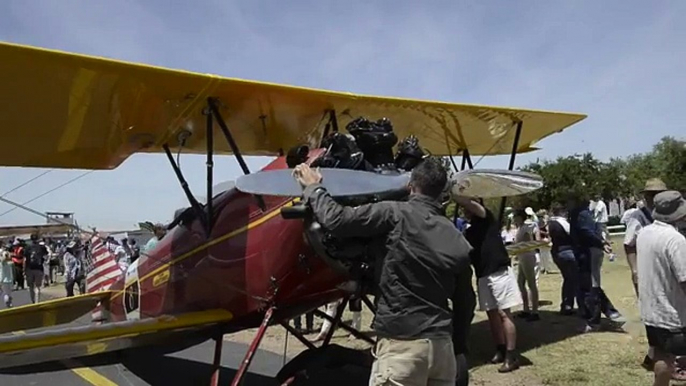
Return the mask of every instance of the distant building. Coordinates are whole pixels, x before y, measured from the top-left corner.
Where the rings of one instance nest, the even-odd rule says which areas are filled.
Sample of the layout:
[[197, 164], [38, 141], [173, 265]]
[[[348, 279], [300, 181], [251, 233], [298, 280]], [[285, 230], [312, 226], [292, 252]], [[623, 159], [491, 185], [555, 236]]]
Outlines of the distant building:
[[64, 212], [46, 212], [47, 218], [47, 224], [64, 224], [75, 225], [76, 223], [74, 217], [74, 213]]

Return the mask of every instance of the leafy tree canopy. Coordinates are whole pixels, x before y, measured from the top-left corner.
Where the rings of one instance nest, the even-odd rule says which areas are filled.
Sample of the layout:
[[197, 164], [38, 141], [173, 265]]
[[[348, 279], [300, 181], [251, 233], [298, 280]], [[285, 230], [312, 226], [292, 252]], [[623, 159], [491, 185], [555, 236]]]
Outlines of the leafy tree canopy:
[[665, 137], [648, 153], [632, 155], [628, 157], [611, 159], [607, 162], [602, 162], [589, 153], [557, 158], [555, 161], [545, 160], [531, 163], [519, 169], [538, 174], [545, 180], [545, 187], [533, 193], [508, 200], [511, 206], [530, 206], [534, 208], [550, 208], [554, 202], [564, 202], [569, 193], [585, 195], [590, 198], [600, 196], [605, 199], [622, 198], [638, 195], [648, 178], [661, 178], [669, 188], [682, 191], [686, 190], [686, 141]]

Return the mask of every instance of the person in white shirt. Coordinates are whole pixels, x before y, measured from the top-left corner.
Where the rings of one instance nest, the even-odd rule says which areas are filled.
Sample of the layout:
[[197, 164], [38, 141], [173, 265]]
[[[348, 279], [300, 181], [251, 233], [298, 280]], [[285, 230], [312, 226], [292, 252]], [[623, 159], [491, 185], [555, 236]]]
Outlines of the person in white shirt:
[[636, 246], [637, 238], [643, 228], [647, 226], [653, 222], [652, 212], [653, 208], [653, 199], [657, 194], [668, 190], [666, 185], [661, 179], [653, 178], [646, 181], [645, 187], [642, 192], [643, 198], [643, 205], [637, 206], [637, 209], [632, 211], [626, 215], [626, 229], [623, 243], [627, 261], [632, 273], [632, 280], [635, 290], [638, 296], [637, 267], [637, 253]]
[[608, 209], [606, 204], [603, 200], [601, 196], [597, 196], [597, 199], [594, 206], [593, 205], [592, 213], [595, 221], [600, 224], [602, 229], [603, 237], [606, 240], [608, 236], [607, 225], [609, 219], [608, 214]]
[[654, 222], [643, 228], [637, 238], [638, 289], [641, 318], [646, 327], [648, 342], [654, 349], [654, 386], [668, 386], [674, 373], [676, 356], [686, 355], [686, 237], [677, 230], [686, 224], [686, 201], [678, 191], [666, 191], [657, 194], [653, 200], [654, 209], [652, 215]]

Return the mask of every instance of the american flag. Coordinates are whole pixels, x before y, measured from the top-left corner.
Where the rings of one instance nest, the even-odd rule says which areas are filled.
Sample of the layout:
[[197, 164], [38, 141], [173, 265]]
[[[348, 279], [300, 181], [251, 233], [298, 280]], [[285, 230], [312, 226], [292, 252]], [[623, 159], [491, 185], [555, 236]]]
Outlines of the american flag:
[[106, 290], [116, 281], [123, 272], [117, 262], [113, 253], [108, 248], [102, 238], [96, 236], [91, 239], [90, 246], [90, 251], [86, 255], [85, 261], [86, 275], [86, 292], [88, 293]]

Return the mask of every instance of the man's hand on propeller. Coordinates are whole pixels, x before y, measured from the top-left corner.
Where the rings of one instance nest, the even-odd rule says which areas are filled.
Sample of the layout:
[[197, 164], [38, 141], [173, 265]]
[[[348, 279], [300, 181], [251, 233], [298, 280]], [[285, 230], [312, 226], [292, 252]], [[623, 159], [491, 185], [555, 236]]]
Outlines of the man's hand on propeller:
[[318, 167], [316, 170], [309, 167], [309, 165], [303, 163], [296, 166], [293, 171], [293, 175], [298, 182], [304, 187], [305, 187], [322, 182], [322, 176]]

